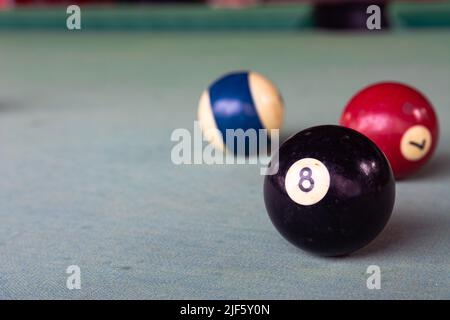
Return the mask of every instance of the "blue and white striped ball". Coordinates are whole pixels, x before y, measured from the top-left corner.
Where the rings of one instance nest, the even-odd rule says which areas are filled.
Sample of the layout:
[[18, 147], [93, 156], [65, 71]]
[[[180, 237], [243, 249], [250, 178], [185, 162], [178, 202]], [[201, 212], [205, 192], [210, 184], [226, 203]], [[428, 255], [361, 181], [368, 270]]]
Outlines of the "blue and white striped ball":
[[[267, 129], [269, 141], [272, 129], [280, 129], [283, 121], [284, 107], [280, 93], [272, 82], [260, 74], [253, 72], [242, 71], [227, 74], [212, 83], [207, 90], [204, 91], [200, 99], [198, 113], [198, 117], [199, 123], [205, 138], [217, 148], [227, 152], [231, 151], [235, 154], [240, 154], [236, 147], [237, 145], [236, 140], [233, 146], [227, 140], [226, 129], [241, 129], [245, 131], [249, 129]], [[248, 145], [245, 148], [245, 155], [248, 155]]]

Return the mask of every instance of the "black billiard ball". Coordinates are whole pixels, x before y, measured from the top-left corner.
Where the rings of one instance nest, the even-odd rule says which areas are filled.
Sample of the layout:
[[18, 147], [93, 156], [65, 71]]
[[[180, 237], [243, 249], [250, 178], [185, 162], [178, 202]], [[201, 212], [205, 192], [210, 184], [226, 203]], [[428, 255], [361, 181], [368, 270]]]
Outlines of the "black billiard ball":
[[390, 217], [395, 202], [395, 183], [390, 165], [383, 153], [371, 140], [354, 130], [339, 126], [325, 125], [310, 128], [297, 133], [285, 141], [271, 160], [270, 172], [264, 179], [264, 200], [270, 219], [278, 231], [289, 241], [302, 249], [321, 256], [337, 256], [346, 255], [359, 249], [371, 242], [382, 230]]

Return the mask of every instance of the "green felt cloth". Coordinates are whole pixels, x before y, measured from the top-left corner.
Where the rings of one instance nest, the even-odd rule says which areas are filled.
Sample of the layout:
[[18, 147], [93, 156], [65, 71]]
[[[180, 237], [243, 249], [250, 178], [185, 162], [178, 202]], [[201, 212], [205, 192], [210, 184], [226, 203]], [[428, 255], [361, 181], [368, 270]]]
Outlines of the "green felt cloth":
[[[381, 299], [450, 298], [449, 270], [450, 180], [450, 45], [448, 31], [384, 33], [372, 36], [326, 33], [117, 33], [15, 32], [0, 32], [0, 298], [265, 298], [269, 299], [334, 298]], [[172, 130], [176, 128], [192, 129], [199, 96], [208, 83], [224, 72], [241, 68], [257, 70], [278, 84], [287, 105], [283, 137], [310, 126], [337, 122], [344, 105], [357, 90], [375, 81], [392, 80], [407, 82], [423, 91], [435, 105], [441, 124], [441, 140], [434, 158], [423, 170], [410, 179], [398, 183], [395, 210], [384, 232], [368, 246], [349, 257], [336, 259], [317, 258], [301, 251], [284, 240], [273, 227], [264, 208], [259, 166], [175, 166], [170, 160]], [[382, 290], [367, 290], [365, 269], [375, 263], [382, 271]], [[66, 289], [66, 268], [70, 265], [79, 265], [82, 273], [82, 290]]]

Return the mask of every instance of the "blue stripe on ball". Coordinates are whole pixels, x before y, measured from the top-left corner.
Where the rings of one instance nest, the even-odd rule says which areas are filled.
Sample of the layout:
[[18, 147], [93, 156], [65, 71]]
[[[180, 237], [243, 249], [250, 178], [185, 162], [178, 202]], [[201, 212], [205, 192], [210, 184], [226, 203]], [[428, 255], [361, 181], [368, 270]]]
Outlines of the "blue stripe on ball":
[[[256, 129], [254, 130], [265, 129], [258, 115], [251, 93], [249, 85], [248, 72], [241, 72], [227, 75], [213, 83], [209, 89], [209, 94], [212, 111], [218, 128], [222, 135], [225, 145], [227, 145], [226, 132], [227, 129], [242, 129], [245, 131], [248, 129]], [[248, 139], [246, 139], [245, 148], [245, 155], [248, 155]], [[236, 154], [237, 141], [234, 141], [234, 150], [230, 150]], [[259, 146], [259, 136], [257, 130], [258, 142]]]

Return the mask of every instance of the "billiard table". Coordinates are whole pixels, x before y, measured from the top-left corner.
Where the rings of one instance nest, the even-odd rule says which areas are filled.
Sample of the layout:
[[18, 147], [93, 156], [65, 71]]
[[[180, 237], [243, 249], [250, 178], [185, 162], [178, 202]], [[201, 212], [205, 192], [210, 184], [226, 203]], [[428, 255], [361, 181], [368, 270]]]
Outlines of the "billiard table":
[[[0, 299], [450, 299], [450, 125], [450, 28], [397, 28], [381, 33], [340, 33], [307, 29], [295, 31], [285, 28], [188, 32], [171, 28], [127, 30], [101, 28], [88, 31], [57, 30], [49, 24], [36, 30], [23, 24], [11, 29], [11, 20], [0, 20], [0, 139]], [[322, 124], [337, 124], [343, 108], [352, 95], [368, 84], [383, 80], [401, 81], [419, 88], [435, 106], [441, 126], [440, 140], [435, 156], [418, 174], [397, 182], [395, 208], [386, 228], [371, 244], [349, 256], [337, 258], [320, 258], [301, 251], [283, 239], [270, 222], [263, 200], [263, 178], [258, 165], [175, 165], [170, 158], [175, 143], [170, 139], [174, 129], [183, 128], [192, 132], [200, 94], [211, 81], [225, 72], [237, 69], [256, 70], [272, 79], [282, 93], [286, 107], [282, 139], [306, 127]], [[69, 290], [66, 285], [68, 267], [74, 265], [81, 269], [81, 290]], [[369, 290], [366, 284], [370, 265], [380, 266], [381, 289]]]

